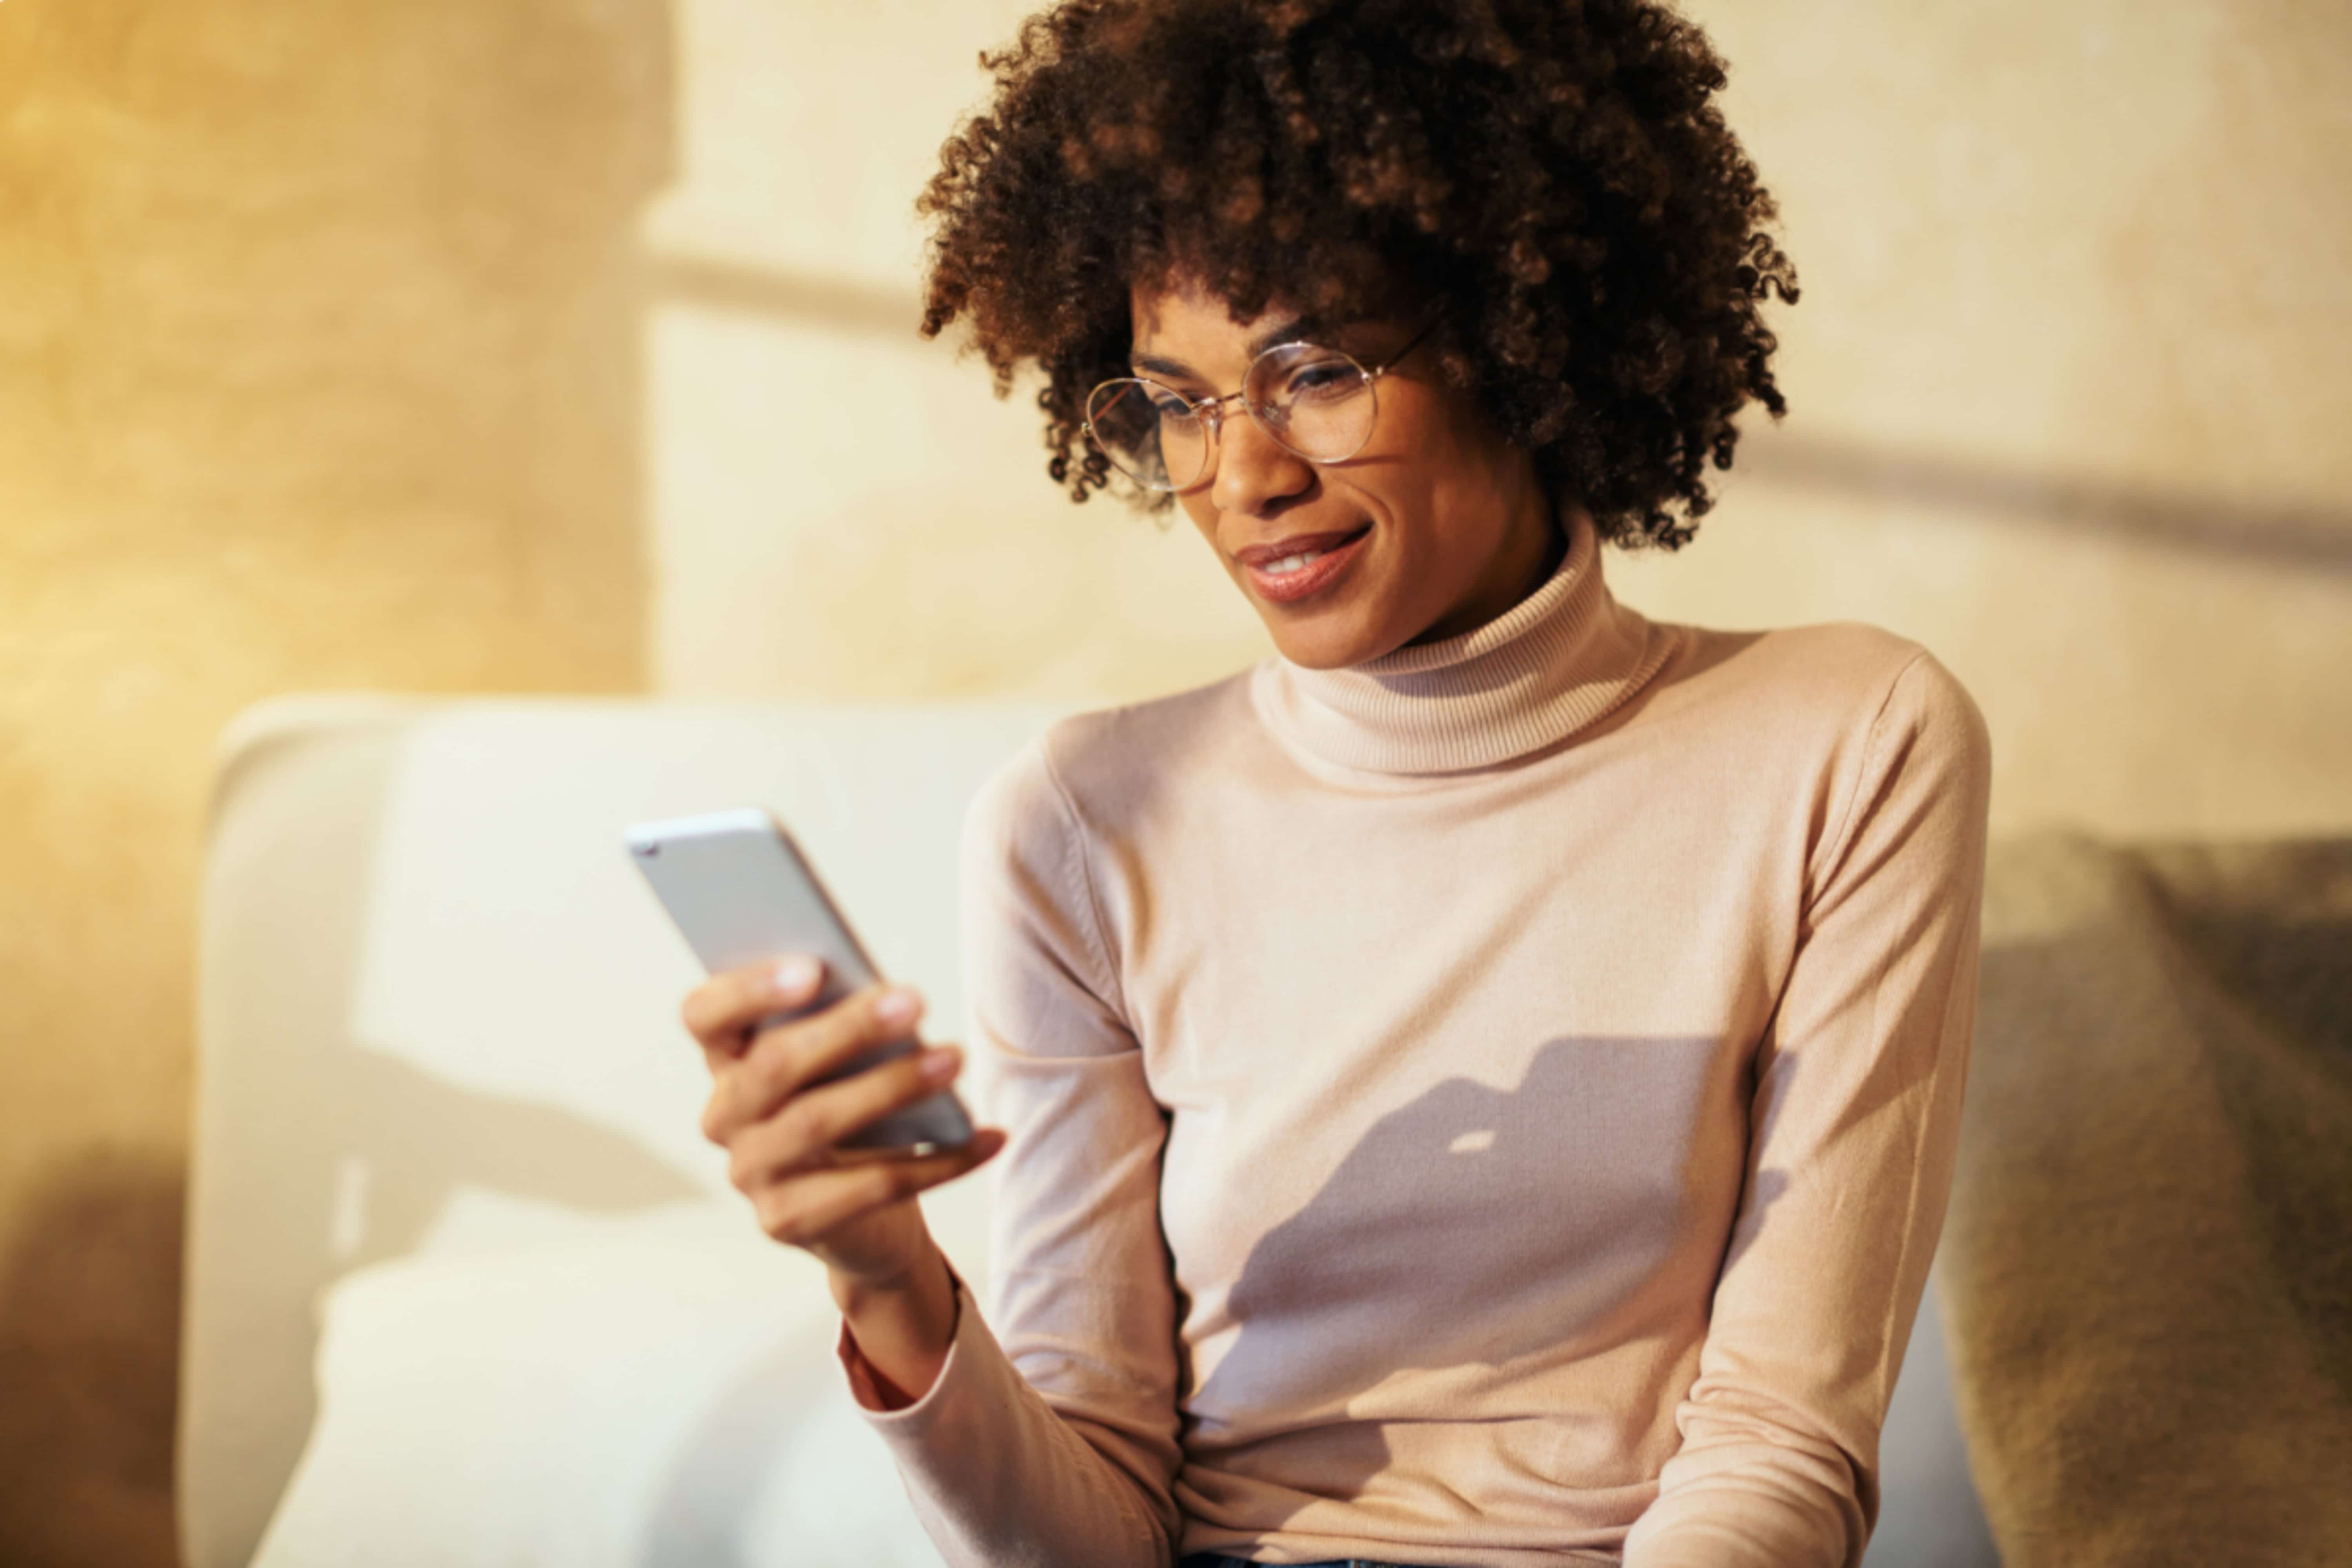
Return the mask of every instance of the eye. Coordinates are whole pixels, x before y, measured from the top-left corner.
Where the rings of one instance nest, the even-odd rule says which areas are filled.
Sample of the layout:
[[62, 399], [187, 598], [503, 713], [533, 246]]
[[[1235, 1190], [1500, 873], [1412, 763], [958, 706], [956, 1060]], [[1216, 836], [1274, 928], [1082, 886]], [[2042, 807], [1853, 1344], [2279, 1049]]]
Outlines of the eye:
[[1161, 419], [1177, 419], [1192, 417], [1194, 412], [1192, 403], [1181, 395], [1162, 388], [1147, 386], [1146, 392], [1153, 412]]
[[1361, 376], [1353, 364], [1342, 359], [1315, 361], [1294, 368], [1286, 375], [1281, 394], [1285, 399], [1304, 402], [1333, 402], [1349, 395], [1360, 388]]

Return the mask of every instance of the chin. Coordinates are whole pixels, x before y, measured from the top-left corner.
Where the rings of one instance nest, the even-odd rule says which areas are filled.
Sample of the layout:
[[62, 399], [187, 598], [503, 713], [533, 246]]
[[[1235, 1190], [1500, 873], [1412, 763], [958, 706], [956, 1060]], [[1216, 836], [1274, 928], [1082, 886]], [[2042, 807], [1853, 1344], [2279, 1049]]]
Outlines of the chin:
[[1334, 616], [1307, 620], [1272, 614], [1262, 615], [1277, 652], [1291, 664], [1313, 670], [1337, 669], [1368, 662], [1401, 645], [1404, 638], [1385, 638], [1380, 631], [1349, 618]]
[[1252, 589], [1246, 569], [1228, 563], [1234, 583], [1260, 618], [1279, 653], [1288, 662], [1307, 669], [1328, 670], [1363, 664], [1403, 646], [1415, 633], [1409, 600], [1379, 569], [1385, 561], [1358, 559], [1324, 591], [1292, 604], [1264, 599]]

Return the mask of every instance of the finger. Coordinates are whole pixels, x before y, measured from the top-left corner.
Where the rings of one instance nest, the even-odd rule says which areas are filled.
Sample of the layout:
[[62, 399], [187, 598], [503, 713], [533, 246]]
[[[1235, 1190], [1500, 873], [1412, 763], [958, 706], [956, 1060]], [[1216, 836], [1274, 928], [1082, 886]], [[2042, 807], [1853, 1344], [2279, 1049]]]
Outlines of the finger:
[[906, 987], [877, 987], [859, 992], [817, 1014], [763, 1029], [739, 1060], [728, 1064], [712, 1102], [717, 1124], [706, 1119], [706, 1134], [726, 1143], [731, 1133], [770, 1115], [790, 1097], [839, 1071], [861, 1053], [908, 1041], [922, 1009], [921, 997]]
[[731, 1055], [740, 1051], [761, 1019], [777, 1011], [806, 1007], [817, 999], [825, 973], [822, 961], [807, 955], [790, 955], [772, 963], [747, 966], [716, 974], [687, 994], [681, 1010], [684, 1026], [706, 1049]]
[[898, 1110], [929, 1098], [951, 1084], [962, 1066], [962, 1053], [952, 1047], [940, 1047], [901, 1057], [836, 1082], [806, 1090], [790, 1098], [771, 1116], [740, 1129], [729, 1144], [730, 1180], [747, 1192], [792, 1169], [823, 1163], [841, 1142]]
[[937, 1155], [875, 1162], [846, 1168], [803, 1172], [756, 1192], [752, 1203], [762, 1229], [774, 1239], [802, 1248], [820, 1244], [830, 1232], [879, 1207], [911, 1197], [963, 1175], [993, 1157], [1003, 1148], [1006, 1135], [999, 1129], [983, 1129], [964, 1147]]
[[816, 1014], [761, 1030], [740, 1057], [715, 1067], [716, 1082], [702, 1121], [704, 1134], [712, 1142], [729, 1145], [742, 1129], [769, 1117], [795, 1093], [835, 1071], [858, 1054], [908, 1040], [922, 1006], [919, 995], [903, 987], [875, 987], [851, 996]]

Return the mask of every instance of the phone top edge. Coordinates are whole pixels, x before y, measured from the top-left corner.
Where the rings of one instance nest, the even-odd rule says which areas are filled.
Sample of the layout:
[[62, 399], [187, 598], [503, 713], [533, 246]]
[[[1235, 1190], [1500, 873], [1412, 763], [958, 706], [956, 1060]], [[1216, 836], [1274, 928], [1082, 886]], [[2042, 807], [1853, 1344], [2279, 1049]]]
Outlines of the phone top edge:
[[675, 818], [634, 823], [625, 831], [625, 841], [630, 849], [637, 852], [656, 843], [751, 831], [778, 830], [773, 815], [761, 807], [739, 807]]

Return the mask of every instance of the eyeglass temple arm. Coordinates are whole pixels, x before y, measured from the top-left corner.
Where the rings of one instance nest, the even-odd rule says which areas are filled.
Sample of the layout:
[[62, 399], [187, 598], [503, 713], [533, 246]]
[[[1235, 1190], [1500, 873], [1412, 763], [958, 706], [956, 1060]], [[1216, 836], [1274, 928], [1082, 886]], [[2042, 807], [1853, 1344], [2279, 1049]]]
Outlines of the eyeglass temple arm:
[[1382, 364], [1367, 369], [1368, 377], [1377, 378], [1386, 374], [1406, 358], [1430, 336], [1444, 320], [1444, 311], [1442, 307], [1433, 312], [1409, 340]]

